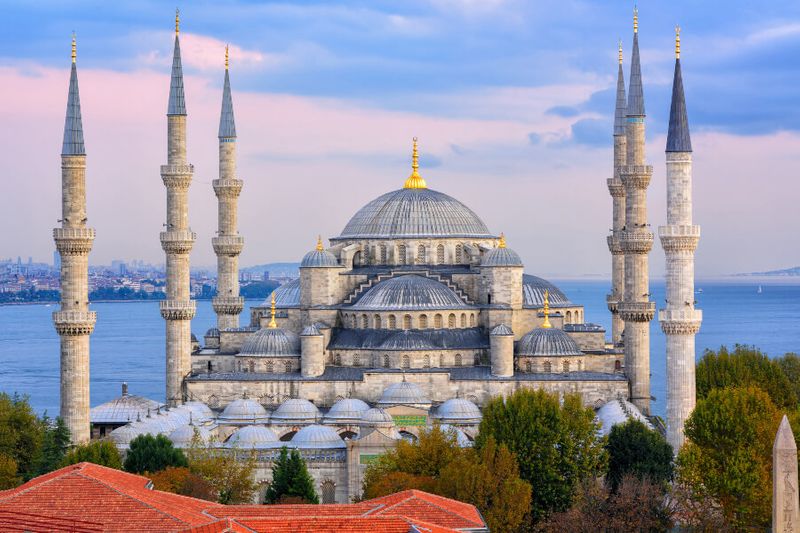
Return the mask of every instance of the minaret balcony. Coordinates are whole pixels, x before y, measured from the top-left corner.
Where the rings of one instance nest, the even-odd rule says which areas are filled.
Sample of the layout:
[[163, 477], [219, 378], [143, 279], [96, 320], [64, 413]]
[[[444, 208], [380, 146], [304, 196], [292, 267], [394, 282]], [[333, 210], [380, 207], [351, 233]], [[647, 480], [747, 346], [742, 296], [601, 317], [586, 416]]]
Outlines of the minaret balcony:
[[194, 317], [196, 310], [196, 305], [194, 301], [174, 300], [162, 300], [159, 304], [161, 316], [167, 320], [190, 320]]
[[196, 233], [186, 230], [172, 230], [174, 231], [160, 232], [160, 239], [162, 248], [166, 253], [183, 254], [189, 253], [192, 249], [196, 237]]
[[700, 225], [669, 225], [669, 226], [659, 226], [659, 235], [663, 249], [667, 252], [677, 251], [690, 252], [695, 251], [699, 241], [700, 235]]
[[244, 308], [244, 297], [224, 297], [218, 296], [212, 299], [212, 306], [216, 314], [221, 315], [237, 315], [241, 313]]
[[96, 322], [96, 312], [92, 311], [57, 311], [52, 314], [56, 330], [59, 335], [70, 336], [88, 335], [92, 333]]
[[91, 250], [96, 233], [93, 228], [54, 228], [53, 233], [54, 238], [58, 252], [64, 255], [79, 255], [88, 254]]
[[640, 229], [633, 231], [626, 231], [622, 232], [619, 239], [621, 247], [624, 253], [641, 254], [646, 254], [650, 252], [653, 246], [654, 234], [649, 231]]
[[234, 198], [238, 197], [243, 187], [243, 180], [237, 179], [216, 179], [211, 182], [217, 198], [227, 197], [225, 198]]
[[625, 197], [625, 189], [622, 181], [618, 178], [607, 179], [608, 188], [611, 196], [615, 198], [621, 198]]
[[619, 296], [612, 294], [606, 294], [606, 299], [608, 310], [613, 314], [617, 314], [619, 305], [621, 299]]
[[655, 315], [655, 302], [650, 301], [642, 302], [623, 302], [618, 303], [618, 312], [621, 318], [627, 322], [647, 322], [652, 321]]
[[162, 177], [171, 176], [179, 176], [192, 175], [194, 171], [194, 168], [192, 164], [169, 164], [165, 165], [161, 165], [160, 170]]
[[650, 165], [628, 165], [620, 168], [619, 173], [621, 181], [626, 189], [631, 189], [638, 190], [645, 189], [649, 186], [653, 172], [653, 167]]
[[612, 255], [619, 255], [623, 254], [623, 250], [620, 241], [619, 236], [619, 232], [613, 232], [616, 234], [608, 235], [607, 240], [608, 247]]
[[244, 237], [237, 235], [224, 235], [212, 238], [212, 246], [216, 254], [220, 256], [227, 256], [231, 257], [238, 256], [242, 251], [244, 244]]
[[702, 320], [702, 311], [697, 309], [688, 308], [686, 309], [669, 309], [659, 310], [658, 317], [663, 332], [668, 335], [694, 335], [699, 331]]

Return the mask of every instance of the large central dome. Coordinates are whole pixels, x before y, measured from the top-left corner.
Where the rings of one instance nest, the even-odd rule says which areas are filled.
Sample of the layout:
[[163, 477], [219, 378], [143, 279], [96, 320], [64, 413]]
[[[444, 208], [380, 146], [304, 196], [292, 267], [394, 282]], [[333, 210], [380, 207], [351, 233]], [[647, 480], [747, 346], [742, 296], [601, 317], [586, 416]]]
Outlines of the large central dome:
[[482, 239], [493, 238], [484, 222], [469, 208], [457, 200], [443, 193], [425, 188], [403, 188], [380, 196], [363, 207], [348, 222], [338, 239], [387, 238], [477, 238]]

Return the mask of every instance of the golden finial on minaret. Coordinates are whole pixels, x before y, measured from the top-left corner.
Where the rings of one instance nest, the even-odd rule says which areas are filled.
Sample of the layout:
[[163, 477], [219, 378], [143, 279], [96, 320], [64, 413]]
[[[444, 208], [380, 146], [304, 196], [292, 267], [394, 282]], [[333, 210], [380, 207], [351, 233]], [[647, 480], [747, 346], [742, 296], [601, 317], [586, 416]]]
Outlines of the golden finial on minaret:
[[675, 28], [676, 35], [675, 40], [675, 51], [676, 59], [680, 59], [680, 34], [681, 30], [680, 26], [676, 25]]
[[638, 8], [636, 5], [634, 8], [634, 20], [633, 24], [634, 28], [634, 33], [638, 33]]
[[549, 292], [546, 288], [544, 295], [543, 309], [544, 317], [544, 321], [541, 327], [545, 329], [549, 329], [553, 327], [552, 326], [549, 320], [549, 315], [550, 311], [549, 306]]
[[324, 249], [323, 243], [320, 235], [318, 238], [316, 246], [316, 251], [323, 251]]
[[506, 248], [506, 241], [505, 236], [503, 232], [501, 232], [498, 245], [498, 248]]
[[225, 52], [225, 70], [228, 70], [229, 68], [229, 47], [226, 43]]
[[277, 328], [277, 324], [275, 320], [276, 312], [276, 304], [274, 291], [271, 296], [271, 308], [270, 313], [271, 317], [270, 321], [268, 325], [269, 328], [273, 329]]
[[175, 29], [176, 37], [179, 33], [179, 10], [180, 9], [176, 8], [175, 21]]
[[426, 182], [420, 175], [418, 171], [419, 167], [418, 158], [417, 137], [413, 137], [412, 165], [412, 173], [405, 182], [404, 188], [411, 189], [422, 189], [427, 188]]
[[72, 63], [75, 64], [77, 55], [76, 50], [76, 35], [74, 31], [72, 33], [72, 42], [71, 55]]
[[623, 63], [623, 54], [622, 41], [623, 40], [619, 39], [618, 50], [618, 60], [620, 65], [624, 64]]

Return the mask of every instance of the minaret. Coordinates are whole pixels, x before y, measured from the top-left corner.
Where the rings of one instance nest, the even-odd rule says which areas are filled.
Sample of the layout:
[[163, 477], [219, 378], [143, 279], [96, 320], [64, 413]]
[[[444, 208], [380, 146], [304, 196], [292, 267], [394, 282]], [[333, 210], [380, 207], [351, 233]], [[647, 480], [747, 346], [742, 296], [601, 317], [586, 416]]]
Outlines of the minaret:
[[702, 319], [702, 312], [695, 309], [694, 292], [694, 255], [700, 236], [700, 227], [692, 224], [692, 150], [683, 87], [680, 60], [680, 29], [676, 27], [676, 57], [666, 152], [667, 176], [667, 225], [659, 227], [660, 240], [666, 255], [666, 308], [659, 311], [659, 320], [666, 337], [667, 395], [667, 439], [676, 454], [684, 442], [684, 423], [695, 407], [695, 336], [699, 330]]
[[612, 290], [607, 299], [608, 308], [612, 315], [612, 341], [615, 346], [621, 346], [622, 342], [623, 322], [618, 313], [618, 306], [624, 296], [625, 262], [620, 241], [620, 236], [625, 223], [625, 189], [619, 176], [620, 168], [626, 165], [626, 133], [625, 129], [626, 97], [623, 68], [622, 43], [620, 40], [618, 52], [618, 71], [615, 114], [613, 134], [614, 146], [614, 156], [613, 177], [607, 180], [608, 189], [612, 197], [613, 205], [612, 233], [607, 239], [608, 246], [612, 256]]
[[647, 217], [647, 199], [646, 192], [652, 176], [652, 166], [645, 165], [645, 111], [638, 40], [638, 12], [634, 10], [634, 32], [630, 80], [626, 113], [626, 165], [620, 168], [620, 178], [625, 189], [625, 225], [619, 238], [624, 258], [625, 284], [623, 300], [618, 307], [619, 315], [625, 323], [624, 330], [625, 371], [630, 385], [630, 401], [648, 416], [650, 411], [650, 322], [655, 316], [655, 303], [649, 300], [649, 274], [648, 255], [652, 248], [654, 235], [648, 228]]
[[217, 278], [217, 294], [212, 303], [213, 308], [217, 315], [217, 328], [221, 330], [238, 327], [240, 314], [244, 307], [244, 301], [239, 292], [239, 280], [238, 257], [243, 248], [243, 237], [238, 234], [237, 224], [238, 198], [244, 182], [236, 177], [236, 133], [230, 85], [228, 48], [226, 45], [225, 56], [225, 73], [220, 121], [218, 134], [219, 144], [219, 179], [213, 181], [213, 187], [218, 200], [218, 235], [212, 239], [213, 248], [217, 256], [218, 273]]
[[53, 230], [56, 247], [60, 255], [61, 303], [60, 310], [53, 313], [55, 328], [60, 337], [61, 360], [60, 365], [60, 415], [70, 431], [72, 444], [86, 443], [90, 439], [89, 360], [90, 347], [89, 336], [93, 331], [96, 320], [96, 313], [88, 310], [88, 258], [95, 236], [95, 230], [87, 227], [85, 174], [86, 164], [76, 63], [76, 41], [73, 34], [72, 45], [72, 63], [61, 158], [62, 180], [62, 226]]
[[161, 315], [166, 321], [166, 399], [169, 406], [183, 402], [182, 385], [183, 378], [190, 372], [191, 336], [191, 320], [195, 313], [195, 302], [190, 299], [190, 271], [189, 255], [196, 236], [189, 228], [188, 217], [188, 189], [193, 175], [193, 166], [187, 163], [186, 152], [186, 113], [179, 41], [179, 18], [176, 10], [174, 52], [167, 116], [168, 120], [168, 163], [161, 166], [161, 176], [167, 190], [167, 214], [166, 231], [160, 233], [162, 247], [166, 254], [166, 298], [160, 305]]

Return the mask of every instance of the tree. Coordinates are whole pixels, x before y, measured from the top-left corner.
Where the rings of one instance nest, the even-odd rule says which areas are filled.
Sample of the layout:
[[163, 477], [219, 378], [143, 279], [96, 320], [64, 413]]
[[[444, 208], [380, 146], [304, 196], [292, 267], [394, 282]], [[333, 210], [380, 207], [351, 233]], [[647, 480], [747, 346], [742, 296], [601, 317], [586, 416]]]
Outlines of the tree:
[[551, 512], [564, 511], [570, 507], [576, 489], [583, 480], [601, 475], [605, 467], [606, 457], [602, 439], [598, 435], [598, 428], [593, 409], [584, 406], [578, 394], [566, 394], [560, 402], [558, 395], [539, 390], [519, 389], [506, 398], [497, 397], [489, 401], [484, 409], [476, 444], [477, 448], [483, 448], [491, 437], [515, 454], [519, 463], [520, 477], [533, 487], [530, 516], [533, 522], [538, 522]]
[[[28, 402], [27, 397], [16, 395], [11, 396], [5, 393], [0, 393], [0, 454], [14, 461], [17, 466], [17, 473], [23, 482], [36, 476], [41, 453], [44, 434], [44, 426], [41, 421], [34, 413]], [[6, 461], [5, 467], [9, 468], [10, 463]]]
[[60, 467], [69, 449], [70, 443], [70, 434], [69, 430], [61, 417], [55, 418], [55, 424], [51, 425], [46, 415], [42, 418], [45, 429], [43, 436], [42, 450], [37, 467], [37, 475], [42, 475], [52, 471]]
[[725, 347], [721, 347], [717, 353], [707, 349], [697, 367], [696, 374], [697, 400], [703, 399], [715, 388], [756, 386], [766, 392], [770, 397], [774, 405], [784, 408], [793, 409], [798, 406], [798, 397], [792, 385], [778, 362], [770, 359], [755, 347], [736, 344], [732, 353]]
[[648, 428], [640, 421], [632, 419], [625, 423], [613, 426], [609, 435], [606, 447], [609, 457], [607, 480], [613, 492], [616, 492], [624, 476], [632, 475], [640, 480], [647, 478], [657, 486], [665, 486], [673, 477], [673, 450], [671, 446], [662, 435]]
[[104, 440], [100, 440], [77, 446], [68, 452], [63, 458], [61, 463], [61, 467], [82, 462], [88, 462], [116, 469], [122, 469], [122, 461], [121, 456], [117, 448], [112, 442]]
[[785, 355], [778, 359], [776, 361], [791, 385], [799, 402], [800, 400], [800, 356], [795, 353], [786, 353]]
[[700, 400], [686, 423], [685, 432], [688, 440], [678, 455], [678, 481], [689, 488], [694, 498], [702, 501], [713, 502], [720, 507], [725, 520], [731, 529], [767, 529], [771, 519], [771, 457], [773, 440], [782, 416], [767, 393], [756, 387], [712, 389], [704, 399]]
[[205, 446], [197, 433], [186, 453], [190, 472], [204, 479], [212, 489], [217, 502], [223, 504], [242, 504], [252, 502], [257, 486], [254, 477], [256, 462], [256, 457], [254, 453], [235, 449], [222, 449]]
[[124, 464], [125, 471], [136, 473], [157, 472], [171, 466], [184, 467], [188, 466], [187, 459], [181, 450], [174, 447], [171, 441], [165, 436], [160, 434], [155, 436], [148, 434], [136, 436], [130, 443]]
[[273, 475], [272, 481], [267, 489], [264, 502], [268, 504], [280, 503], [287, 498], [301, 499], [306, 503], [318, 504], [319, 500], [314, 487], [314, 483], [298, 450], [294, 449], [288, 452], [287, 448], [283, 447], [272, 471]]
[[151, 480], [155, 489], [205, 500], [210, 501], [217, 501], [217, 493], [210, 483], [202, 477], [193, 473], [186, 467], [168, 467], [158, 472], [146, 474]]
[[5, 490], [13, 488], [19, 485], [22, 480], [18, 473], [18, 465], [14, 459], [4, 453], [0, 453], [0, 490]]

